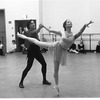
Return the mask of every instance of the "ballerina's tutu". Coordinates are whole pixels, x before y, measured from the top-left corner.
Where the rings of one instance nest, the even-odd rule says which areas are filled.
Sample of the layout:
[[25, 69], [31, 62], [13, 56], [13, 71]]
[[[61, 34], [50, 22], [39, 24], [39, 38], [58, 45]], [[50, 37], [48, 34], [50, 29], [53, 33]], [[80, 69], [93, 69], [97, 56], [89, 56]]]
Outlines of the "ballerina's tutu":
[[59, 61], [62, 66], [67, 66], [67, 50], [64, 50], [61, 46], [59, 41], [52, 43], [52, 46], [49, 47], [49, 51], [51, 55], [53, 52], [54, 57], [54, 61]]

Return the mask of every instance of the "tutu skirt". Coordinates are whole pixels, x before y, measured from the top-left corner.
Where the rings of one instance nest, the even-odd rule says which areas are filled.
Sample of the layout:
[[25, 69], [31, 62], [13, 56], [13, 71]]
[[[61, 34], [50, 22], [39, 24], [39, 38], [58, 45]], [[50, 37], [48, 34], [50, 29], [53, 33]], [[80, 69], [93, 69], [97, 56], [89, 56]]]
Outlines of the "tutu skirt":
[[54, 42], [56, 43], [52, 43], [52, 45], [49, 49], [50, 52], [53, 52], [54, 57], [54, 61], [59, 61], [62, 66], [67, 66], [67, 50], [63, 49], [60, 44], [60, 42]]

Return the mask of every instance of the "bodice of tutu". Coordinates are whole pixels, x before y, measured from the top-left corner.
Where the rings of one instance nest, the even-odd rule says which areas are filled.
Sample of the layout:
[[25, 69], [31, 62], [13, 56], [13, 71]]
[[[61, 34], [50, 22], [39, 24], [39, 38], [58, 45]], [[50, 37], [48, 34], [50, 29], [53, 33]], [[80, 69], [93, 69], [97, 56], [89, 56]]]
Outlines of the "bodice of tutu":
[[74, 41], [74, 37], [72, 36], [68, 37], [69, 38], [65, 37], [62, 37], [60, 44], [62, 45], [60, 46], [66, 50], [72, 45]]

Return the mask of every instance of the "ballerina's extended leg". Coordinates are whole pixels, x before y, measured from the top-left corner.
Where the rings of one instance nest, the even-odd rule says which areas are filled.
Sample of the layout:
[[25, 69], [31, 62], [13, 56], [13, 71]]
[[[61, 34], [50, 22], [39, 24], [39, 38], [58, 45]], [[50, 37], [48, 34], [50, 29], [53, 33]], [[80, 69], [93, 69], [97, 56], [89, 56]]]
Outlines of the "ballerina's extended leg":
[[17, 33], [17, 36], [23, 39], [26, 39], [26, 36], [21, 34]]
[[33, 43], [34, 43], [39, 46], [47, 49], [50, 47], [54, 46], [53, 45], [52, 43], [40, 41], [34, 38], [28, 37], [22, 34], [17, 33], [17, 36], [20, 38], [25, 39]]

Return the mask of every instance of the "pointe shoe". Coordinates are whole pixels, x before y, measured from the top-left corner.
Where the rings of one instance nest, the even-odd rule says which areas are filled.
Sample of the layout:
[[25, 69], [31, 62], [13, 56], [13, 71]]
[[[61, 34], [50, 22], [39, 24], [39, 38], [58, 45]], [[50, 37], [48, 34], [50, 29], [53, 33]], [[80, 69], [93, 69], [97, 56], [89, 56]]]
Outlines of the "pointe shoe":
[[54, 88], [55, 88], [57, 92], [57, 96], [60, 96], [60, 91], [58, 86], [54, 86]]

